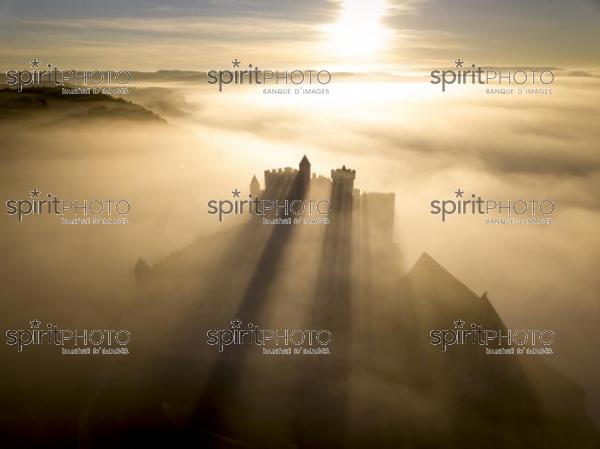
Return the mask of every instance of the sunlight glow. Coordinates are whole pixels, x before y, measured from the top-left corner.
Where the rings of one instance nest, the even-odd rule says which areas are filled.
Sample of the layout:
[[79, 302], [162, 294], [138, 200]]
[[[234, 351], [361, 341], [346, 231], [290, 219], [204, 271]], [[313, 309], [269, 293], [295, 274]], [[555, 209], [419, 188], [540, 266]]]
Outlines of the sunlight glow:
[[334, 52], [341, 55], [366, 56], [384, 48], [390, 36], [390, 31], [385, 28], [381, 22], [387, 8], [387, 0], [374, 0], [370, 1], [358, 0], [343, 0], [342, 9], [339, 20], [335, 23], [325, 28], [329, 36], [329, 44]]

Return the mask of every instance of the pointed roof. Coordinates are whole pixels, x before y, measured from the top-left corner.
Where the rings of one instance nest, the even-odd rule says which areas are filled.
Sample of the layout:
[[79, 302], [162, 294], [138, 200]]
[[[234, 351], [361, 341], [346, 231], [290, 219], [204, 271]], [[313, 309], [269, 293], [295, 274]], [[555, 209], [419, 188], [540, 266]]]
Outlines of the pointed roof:
[[480, 296], [476, 294], [467, 286], [427, 253], [424, 252], [404, 278], [406, 289], [404, 293], [412, 302], [414, 308], [419, 309], [422, 316], [423, 322], [434, 323], [450, 322], [458, 317], [470, 321], [485, 325], [492, 329], [505, 329], [505, 325], [488, 297], [487, 292]]
[[310, 163], [306, 155], [304, 155], [300, 162], [300, 166], [306, 165], [310, 165]]
[[257, 185], [259, 181], [258, 180], [255, 174], [254, 173], [252, 180], [251, 179], [251, 184], [257, 183]]
[[434, 297], [439, 298], [436, 302], [441, 302], [451, 304], [455, 301], [462, 303], [468, 303], [480, 298], [473, 291], [451, 273], [431, 256], [427, 252], [423, 252], [405, 277], [406, 281], [423, 292]]
[[150, 271], [152, 269], [151, 268], [145, 261], [145, 260], [140, 257], [139, 256], [138, 260], [135, 265], [134, 270], [136, 272], [146, 271]]

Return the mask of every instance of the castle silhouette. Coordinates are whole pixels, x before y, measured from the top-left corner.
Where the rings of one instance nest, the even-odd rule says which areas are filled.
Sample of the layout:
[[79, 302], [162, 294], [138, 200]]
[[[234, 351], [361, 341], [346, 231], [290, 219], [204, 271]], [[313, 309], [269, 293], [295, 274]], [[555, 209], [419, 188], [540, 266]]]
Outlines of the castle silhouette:
[[[398, 269], [399, 253], [394, 238], [395, 193], [363, 192], [353, 186], [357, 171], [344, 166], [331, 170], [329, 178], [311, 171], [311, 163], [305, 154], [300, 161], [297, 169], [290, 167], [264, 170], [264, 190], [255, 174], [251, 179], [250, 192], [253, 197], [280, 202], [298, 200], [328, 200], [333, 207], [328, 217], [332, 222], [327, 225], [325, 244], [335, 246], [337, 255], [345, 263], [353, 259], [357, 265], [354, 270], [370, 273], [368, 278], [372, 279], [383, 273], [394, 272], [394, 267]], [[135, 283], [138, 287], [147, 279], [153, 276], [155, 270], [140, 257], [134, 268]], [[303, 238], [309, 240], [318, 238], [319, 231], [315, 230], [303, 230]], [[251, 225], [262, 226], [262, 217], [270, 214], [252, 215]], [[290, 213], [278, 213], [278, 217], [289, 217]], [[351, 271], [349, 267], [344, 271]]]
[[356, 170], [348, 169], [345, 165], [340, 168], [331, 170], [330, 178], [311, 171], [311, 163], [305, 154], [299, 163], [298, 169], [290, 167], [264, 170], [264, 190], [255, 174], [251, 179], [250, 186], [250, 191], [253, 196], [271, 200], [300, 199], [306, 198], [313, 199], [330, 199], [333, 203], [333, 217], [343, 221], [363, 238], [373, 242], [378, 241], [377, 245], [388, 247], [393, 243], [395, 206], [395, 193], [363, 192], [353, 186], [356, 176]]
[[[239, 447], [295, 447], [304, 449], [425, 448], [435, 447], [447, 449], [489, 447], [489, 435], [494, 435], [494, 447], [540, 449], [551, 447], [597, 449], [599, 437], [585, 410], [583, 393], [574, 383], [537, 357], [490, 358], [478, 345], [459, 345], [450, 353], [441, 352], [428, 341], [432, 329], [444, 329], [456, 319], [505, 332], [507, 328], [487, 294], [478, 295], [425, 252], [409, 270], [401, 269], [401, 256], [393, 243], [394, 193], [363, 193], [353, 187], [357, 171], [344, 167], [332, 170], [330, 178], [311, 173], [311, 164], [305, 155], [296, 170], [290, 167], [265, 171], [264, 190], [255, 175], [250, 183], [251, 194], [271, 200], [327, 198], [334, 205], [331, 224], [314, 226], [264, 225], [257, 216], [202, 238], [152, 268], [140, 259], [135, 276], [146, 281], [137, 291], [154, 322], [136, 321], [149, 328], [146, 338], [157, 366], [165, 366], [163, 377], [155, 376], [156, 388], [140, 391], [131, 389], [128, 414], [137, 417], [140, 409], [163, 427], [138, 438], [150, 445], [162, 437], [169, 448], [173, 440], [200, 447], [228, 449]], [[334, 337], [328, 357], [303, 357], [275, 358], [264, 356], [251, 345], [237, 347], [217, 355], [204, 342], [207, 331], [234, 318], [269, 329], [329, 329]], [[120, 419], [111, 425], [120, 436], [138, 436], [128, 421]], [[165, 324], [163, 310], [179, 310], [175, 331]], [[183, 398], [193, 398], [188, 406], [166, 406]], [[174, 387], [172, 373], [179, 375]], [[154, 352], [164, 344], [162, 353]]]

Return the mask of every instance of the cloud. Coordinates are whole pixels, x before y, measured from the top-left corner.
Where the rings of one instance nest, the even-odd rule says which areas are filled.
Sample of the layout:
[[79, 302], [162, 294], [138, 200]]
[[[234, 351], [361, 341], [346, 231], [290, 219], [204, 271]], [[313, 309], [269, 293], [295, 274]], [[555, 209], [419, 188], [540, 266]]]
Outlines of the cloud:
[[[558, 77], [551, 95], [494, 97], [481, 90], [473, 95], [456, 91], [446, 94], [431, 91], [428, 82], [399, 81], [378, 83], [356, 82], [332, 83], [330, 98], [308, 98], [304, 104], [293, 98], [288, 99], [291, 105], [298, 101], [298, 107], [277, 107], [283, 100], [262, 95], [260, 88], [245, 90], [242, 97], [233, 88], [217, 97], [208, 95], [209, 91], [199, 87], [201, 108], [187, 118], [196, 124], [229, 135], [249, 135], [270, 145], [291, 146], [298, 148], [316, 148], [335, 157], [376, 159], [395, 166], [405, 161], [413, 167], [414, 174], [466, 170], [503, 180], [513, 179], [515, 183], [523, 185], [549, 186], [557, 197], [568, 199], [571, 205], [596, 210], [600, 208], [600, 154], [597, 150], [600, 134], [597, 124], [600, 117], [595, 103], [600, 101], [593, 78]], [[411, 91], [426, 92], [429, 98], [424, 94], [412, 95]]]
[[10, 2], [4, 5], [8, 14], [17, 17], [27, 17], [82, 18], [179, 18], [183, 17], [232, 18], [238, 17], [293, 21], [326, 20], [334, 16], [340, 6], [332, 2], [323, 2], [316, 0], [309, 0], [301, 2], [286, 0], [281, 1], [273, 0], [256, 0], [251, 2], [240, 0], [223, 0], [219, 1], [201, 0], [172, 0], [166, 6], [163, 0], [106, 0], [101, 3], [90, 1], [66, 0], [56, 0], [50, 3], [43, 0], [34, 0], [27, 2]]

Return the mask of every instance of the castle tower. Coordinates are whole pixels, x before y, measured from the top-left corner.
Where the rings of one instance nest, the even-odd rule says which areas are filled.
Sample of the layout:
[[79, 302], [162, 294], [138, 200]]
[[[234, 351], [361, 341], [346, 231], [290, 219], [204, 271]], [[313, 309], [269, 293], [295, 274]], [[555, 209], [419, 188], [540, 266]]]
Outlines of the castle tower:
[[395, 197], [395, 193], [384, 193], [366, 192], [361, 195], [360, 202], [361, 226], [366, 234], [365, 237], [371, 247], [380, 246], [382, 250], [389, 249], [394, 239]]
[[299, 173], [302, 180], [302, 183], [305, 188], [309, 185], [311, 176], [311, 165], [306, 155], [304, 155], [299, 164]]
[[[395, 193], [364, 192], [360, 197], [360, 264], [359, 268], [362, 278], [363, 293], [368, 296], [379, 286], [391, 286], [397, 278], [399, 258], [398, 249], [394, 242]], [[364, 311], [365, 316], [369, 316], [370, 312]]]
[[336, 231], [339, 235], [338, 240], [340, 244], [349, 250], [350, 245], [352, 222], [353, 200], [354, 189], [353, 185], [355, 177], [355, 170], [351, 170], [344, 167], [331, 171], [332, 184], [331, 191], [331, 199], [333, 211], [333, 218]]
[[353, 196], [353, 185], [355, 177], [355, 170], [347, 169], [344, 165], [341, 169], [331, 170], [332, 186], [332, 194], [331, 196], [333, 200], [339, 204], [333, 207], [340, 211], [346, 211], [350, 212], [352, 210]]
[[250, 193], [255, 197], [261, 196], [260, 195], [260, 185], [258, 180], [255, 175], [254, 175], [251, 181], [250, 186]]

